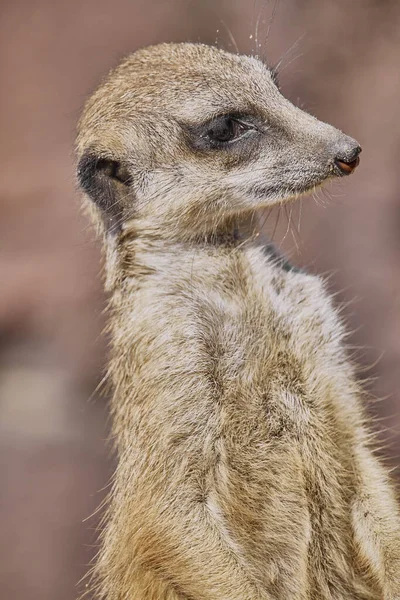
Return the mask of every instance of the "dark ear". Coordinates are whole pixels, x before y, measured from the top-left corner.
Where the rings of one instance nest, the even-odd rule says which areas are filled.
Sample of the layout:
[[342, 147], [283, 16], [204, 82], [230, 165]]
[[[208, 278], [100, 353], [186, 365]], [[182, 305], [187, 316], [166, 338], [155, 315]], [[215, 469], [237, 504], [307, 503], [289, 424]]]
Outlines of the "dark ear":
[[79, 161], [77, 172], [80, 185], [93, 202], [99, 207], [104, 217], [107, 229], [114, 232], [121, 228], [123, 214], [124, 200], [128, 193], [131, 180], [127, 167], [121, 162], [110, 159], [100, 158], [90, 153], [86, 153]]

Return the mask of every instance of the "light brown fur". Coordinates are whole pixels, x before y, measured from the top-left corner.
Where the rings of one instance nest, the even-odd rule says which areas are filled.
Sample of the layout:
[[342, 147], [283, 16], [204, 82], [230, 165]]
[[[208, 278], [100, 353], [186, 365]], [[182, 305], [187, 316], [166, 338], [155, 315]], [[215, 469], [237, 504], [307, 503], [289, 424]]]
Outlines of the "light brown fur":
[[[118, 464], [95, 574], [97, 596], [109, 600], [389, 600], [400, 599], [400, 524], [397, 503], [386, 472], [370, 449], [358, 384], [344, 348], [344, 329], [321, 279], [288, 267], [260, 244], [251, 225], [251, 215], [261, 206], [287, 200], [335, 174], [325, 152], [340, 143], [349, 149], [353, 140], [292, 106], [274, 87], [266, 67], [255, 59], [233, 56], [212, 48], [184, 44], [153, 47], [131, 55], [106, 81], [88, 102], [80, 124], [78, 151], [81, 184], [94, 202], [91, 211], [104, 233], [112, 341], [109, 375], [114, 389], [112, 409]], [[268, 135], [239, 150], [190, 150], [179, 128], [183, 121], [189, 128], [225, 111], [240, 110], [242, 114], [255, 105], [268, 116]], [[104, 170], [94, 183], [85, 172], [88, 152]], [[253, 190], [269, 177], [271, 181], [264, 201]], [[98, 198], [105, 180], [110, 202]]]

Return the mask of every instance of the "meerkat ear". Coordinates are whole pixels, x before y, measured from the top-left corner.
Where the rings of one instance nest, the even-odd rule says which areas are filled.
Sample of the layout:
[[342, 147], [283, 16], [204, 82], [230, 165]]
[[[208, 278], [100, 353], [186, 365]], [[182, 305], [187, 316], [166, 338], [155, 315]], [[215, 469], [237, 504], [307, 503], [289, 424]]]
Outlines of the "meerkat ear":
[[101, 211], [104, 217], [106, 226], [109, 231], [117, 231], [121, 227], [123, 216], [124, 198], [126, 198], [131, 179], [127, 166], [121, 162], [111, 159], [98, 157], [90, 153], [86, 153], [79, 161], [77, 172], [79, 184], [84, 191], [89, 197], [98, 207]]

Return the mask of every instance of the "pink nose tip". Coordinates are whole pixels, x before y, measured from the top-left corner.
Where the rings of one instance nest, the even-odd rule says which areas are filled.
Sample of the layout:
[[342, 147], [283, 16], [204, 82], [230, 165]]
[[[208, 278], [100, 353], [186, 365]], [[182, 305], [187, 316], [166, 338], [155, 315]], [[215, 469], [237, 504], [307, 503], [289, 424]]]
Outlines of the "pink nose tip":
[[355, 159], [349, 162], [346, 162], [342, 160], [336, 160], [335, 163], [336, 165], [343, 174], [351, 174], [356, 168], [359, 165], [360, 161], [360, 159], [358, 155]]
[[361, 152], [361, 146], [357, 146], [349, 153], [341, 153], [337, 155], [334, 161], [337, 168], [342, 175], [348, 175], [352, 173], [356, 169], [359, 164], [360, 160], [359, 155]]

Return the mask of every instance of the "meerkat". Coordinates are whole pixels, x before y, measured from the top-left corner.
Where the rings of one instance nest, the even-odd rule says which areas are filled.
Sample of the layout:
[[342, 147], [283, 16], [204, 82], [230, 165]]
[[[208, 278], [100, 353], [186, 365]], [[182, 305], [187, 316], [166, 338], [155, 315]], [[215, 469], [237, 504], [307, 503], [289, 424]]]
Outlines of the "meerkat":
[[78, 178], [94, 220], [105, 242], [106, 286], [110, 295], [111, 354], [108, 374], [113, 386], [112, 415], [118, 462], [94, 574], [94, 594], [106, 600], [388, 600], [400, 599], [400, 522], [397, 501], [386, 470], [374, 455], [362, 405], [362, 394], [344, 344], [345, 330], [321, 278], [291, 267], [260, 241], [251, 219], [257, 209], [292, 200], [334, 177], [350, 174], [358, 166], [360, 149], [356, 141], [291, 104], [279, 91], [274, 72], [256, 57], [234, 55], [204, 44], [162, 44], [137, 51], [121, 62], [88, 101], [80, 121], [77, 142]]

